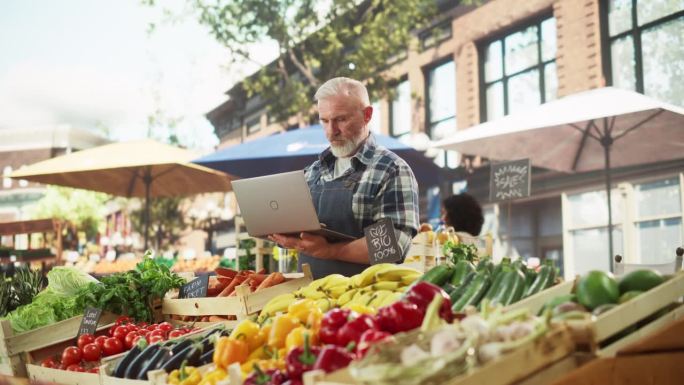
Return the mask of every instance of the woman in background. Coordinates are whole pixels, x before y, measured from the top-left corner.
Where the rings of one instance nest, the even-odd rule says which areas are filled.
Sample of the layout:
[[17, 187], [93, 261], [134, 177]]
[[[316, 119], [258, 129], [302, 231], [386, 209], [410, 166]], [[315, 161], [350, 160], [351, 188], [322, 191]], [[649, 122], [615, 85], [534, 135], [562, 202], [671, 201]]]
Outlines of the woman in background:
[[482, 208], [475, 198], [465, 192], [461, 194], [453, 195], [447, 198], [443, 202], [443, 207], [441, 219], [448, 226], [452, 226], [456, 232], [464, 232], [476, 238], [480, 234], [484, 221], [483, 211]]

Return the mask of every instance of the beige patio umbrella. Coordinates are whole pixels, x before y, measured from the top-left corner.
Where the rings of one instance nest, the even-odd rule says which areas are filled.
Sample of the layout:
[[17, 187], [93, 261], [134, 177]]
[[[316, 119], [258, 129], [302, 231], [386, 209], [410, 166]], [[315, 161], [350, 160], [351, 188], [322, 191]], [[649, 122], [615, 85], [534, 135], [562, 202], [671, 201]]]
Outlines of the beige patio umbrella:
[[233, 176], [206, 167], [191, 163], [198, 155], [191, 151], [167, 145], [151, 140], [136, 141], [115, 143], [80, 151], [43, 161], [18, 169], [10, 175], [11, 178], [22, 179], [45, 184], [51, 184], [102, 192], [117, 196], [145, 198], [144, 220], [145, 224], [144, 236], [146, 249], [148, 242], [149, 216], [150, 197], [164, 197], [190, 195], [208, 192], [226, 192], [231, 190], [231, 180]]

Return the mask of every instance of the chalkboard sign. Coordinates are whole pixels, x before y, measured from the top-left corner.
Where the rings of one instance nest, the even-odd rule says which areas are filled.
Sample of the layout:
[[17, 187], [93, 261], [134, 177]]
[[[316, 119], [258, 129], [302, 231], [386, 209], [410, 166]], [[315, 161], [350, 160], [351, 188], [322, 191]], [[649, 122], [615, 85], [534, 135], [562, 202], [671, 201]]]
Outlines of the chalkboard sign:
[[207, 293], [209, 278], [208, 274], [204, 274], [182, 286], [179, 293], [179, 298], [197, 298], [206, 297]]
[[84, 312], [84, 315], [78, 330], [77, 337], [84, 334], [93, 334], [96, 332], [99, 319], [102, 312], [102, 309], [91, 307], [87, 307]]
[[381, 263], [394, 263], [402, 260], [402, 254], [394, 230], [393, 224], [390, 218], [384, 218], [365, 228], [364, 231], [368, 247], [370, 262], [371, 265]]
[[490, 201], [503, 201], [526, 197], [530, 195], [530, 185], [531, 167], [529, 159], [516, 160], [516, 161], [497, 163], [491, 164], [490, 185]]

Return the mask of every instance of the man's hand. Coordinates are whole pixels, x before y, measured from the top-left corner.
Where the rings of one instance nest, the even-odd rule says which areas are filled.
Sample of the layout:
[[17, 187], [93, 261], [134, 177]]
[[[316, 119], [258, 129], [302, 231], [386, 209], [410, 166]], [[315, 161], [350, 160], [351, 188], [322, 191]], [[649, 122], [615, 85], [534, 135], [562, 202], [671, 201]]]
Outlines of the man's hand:
[[322, 259], [334, 259], [334, 254], [333, 249], [324, 237], [305, 232], [301, 232], [299, 237], [295, 237], [282, 234], [271, 234], [268, 238], [282, 247], [290, 249], [295, 249], [300, 252]]

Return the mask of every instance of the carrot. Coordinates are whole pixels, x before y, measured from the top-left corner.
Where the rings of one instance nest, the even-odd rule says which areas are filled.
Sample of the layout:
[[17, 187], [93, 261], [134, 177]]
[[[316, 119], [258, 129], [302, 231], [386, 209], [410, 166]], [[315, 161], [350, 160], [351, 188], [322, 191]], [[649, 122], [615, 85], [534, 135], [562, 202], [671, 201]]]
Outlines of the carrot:
[[213, 315], [209, 317], [209, 322], [220, 322], [227, 321], [228, 319], [228, 318], [221, 316], [215, 315]]
[[274, 286], [285, 281], [285, 278], [282, 273], [278, 272], [274, 272], [274, 273], [269, 274], [266, 278], [256, 289], [256, 291], [273, 286]]
[[204, 316], [200, 318], [199, 322], [209, 322], [210, 317], [208, 316]]
[[268, 274], [262, 273], [256, 273], [251, 276], [253, 280], [254, 280], [260, 284], [267, 278]]
[[228, 286], [219, 293], [218, 297], [223, 297], [227, 296], [232, 293], [237, 285], [240, 284], [245, 281], [246, 277], [240, 277], [238, 274], [231, 282]]
[[239, 273], [235, 270], [221, 267], [217, 267], [215, 270], [216, 274], [223, 277], [232, 278], [234, 277]]
[[234, 278], [235, 277], [231, 277], [217, 276], [216, 279], [220, 282], [225, 285], [229, 285], [230, 283]]
[[207, 290], [207, 297], [214, 297], [218, 295], [226, 286], [228, 286], [229, 282], [227, 283], [222, 282], [215, 277], [210, 277]]

